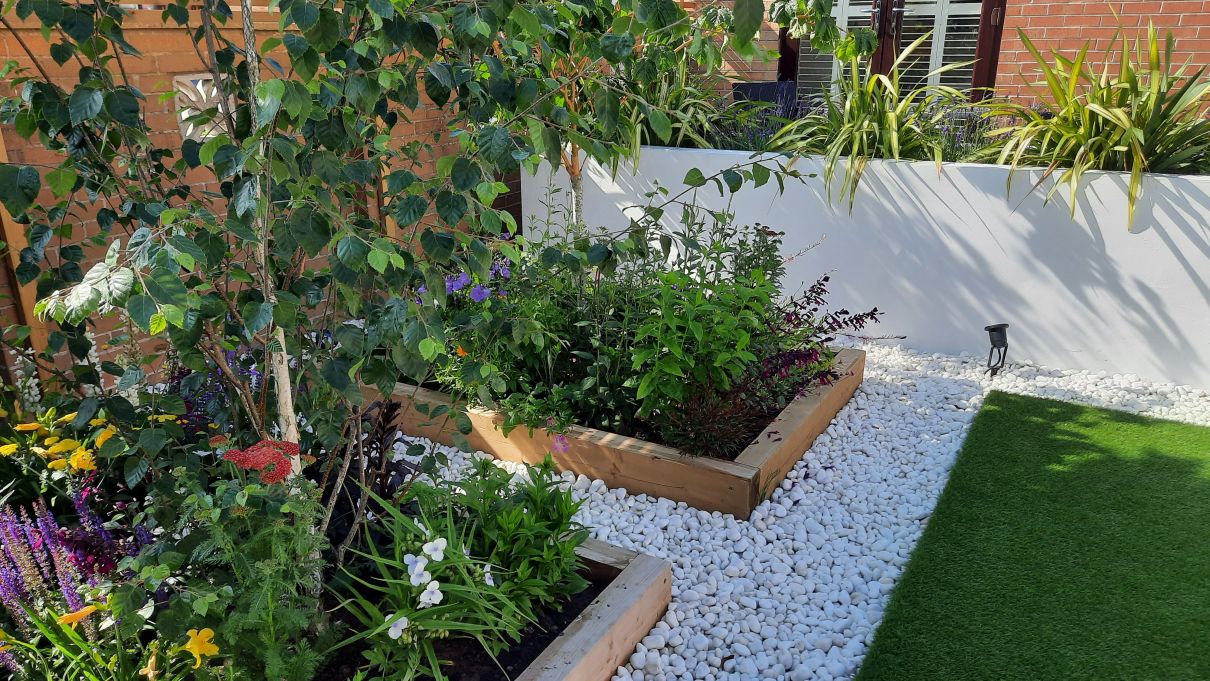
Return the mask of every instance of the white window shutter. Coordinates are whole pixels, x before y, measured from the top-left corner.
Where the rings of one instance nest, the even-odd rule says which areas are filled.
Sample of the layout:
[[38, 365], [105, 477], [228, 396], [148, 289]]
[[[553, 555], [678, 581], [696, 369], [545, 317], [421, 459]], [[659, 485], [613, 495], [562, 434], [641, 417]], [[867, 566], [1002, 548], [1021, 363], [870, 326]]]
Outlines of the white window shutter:
[[[902, 66], [901, 79], [904, 87], [911, 88], [924, 83], [926, 79], [933, 84], [942, 84], [964, 89], [972, 87], [973, 63], [941, 74], [928, 74], [945, 65], [974, 61], [976, 55], [982, 0], [903, 0], [902, 29], [897, 41], [904, 48], [926, 33], [932, 33]], [[831, 55], [822, 54], [812, 49], [807, 39], [800, 43], [798, 79], [798, 99], [806, 101], [821, 92], [840, 75], [840, 66]], [[850, 27], [869, 26], [869, 0], [838, 0], [834, 5], [833, 14], [841, 25]]]

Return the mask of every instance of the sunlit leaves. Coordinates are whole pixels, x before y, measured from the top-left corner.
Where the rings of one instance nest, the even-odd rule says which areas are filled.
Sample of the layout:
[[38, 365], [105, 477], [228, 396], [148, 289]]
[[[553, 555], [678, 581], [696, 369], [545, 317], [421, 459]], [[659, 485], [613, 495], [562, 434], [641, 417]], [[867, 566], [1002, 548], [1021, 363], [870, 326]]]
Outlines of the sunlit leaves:
[[734, 36], [736, 44], [741, 47], [749, 44], [758, 33], [764, 18], [765, 8], [763, 0], [735, 0], [734, 9]]

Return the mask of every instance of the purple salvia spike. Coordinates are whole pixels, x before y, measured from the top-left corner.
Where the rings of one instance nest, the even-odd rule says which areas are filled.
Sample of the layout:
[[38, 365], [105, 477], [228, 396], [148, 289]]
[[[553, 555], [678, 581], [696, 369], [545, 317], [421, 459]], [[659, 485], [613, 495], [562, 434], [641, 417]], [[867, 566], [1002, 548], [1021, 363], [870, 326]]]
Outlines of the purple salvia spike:
[[62, 547], [58, 547], [53, 554], [60, 591], [66, 602], [68, 611], [76, 611], [84, 606], [83, 599], [78, 592], [76, 574], [66, 549]]
[[23, 520], [22, 527], [28, 545], [41, 571], [43, 579], [47, 581], [51, 579], [50, 565], [44, 546], [44, 538], [38, 527], [30, 518], [23, 507], [21, 513]]
[[23, 590], [32, 597], [44, 597], [47, 593], [47, 589], [22, 528], [11, 508], [5, 508], [6, 512], [0, 520], [0, 541], [4, 546], [9, 559], [15, 566], [23, 584]]
[[19, 665], [11, 651], [0, 652], [0, 666], [8, 669], [12, 672], [14, 676], [23, 672], [23, 667]]

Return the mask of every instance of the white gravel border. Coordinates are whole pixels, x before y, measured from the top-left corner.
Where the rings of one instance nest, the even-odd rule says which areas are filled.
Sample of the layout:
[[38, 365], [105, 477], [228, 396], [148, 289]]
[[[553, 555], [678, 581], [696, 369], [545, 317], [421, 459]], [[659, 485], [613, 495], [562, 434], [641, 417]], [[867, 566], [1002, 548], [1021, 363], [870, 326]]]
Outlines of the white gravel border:
[[[854, 675], [882, 617], [888, 598], [936, 503], [971, 422], [989, 389], [1041, 396], [1210, 426], [1210, 394], [1201, 389], [1145, 382], [1135, 376], [1058, 370], [1012, 363], [993, 380], [984, 373], [983, 358], [923, 355], [895, 346], [866, 343], [867, 365], [863, 386], [768, 500], [747, 519], [700, 511], [666, 499], [634, 496], [581, 476], [572, 483], [585, 504], [579, 518], [599, 539], [673, 561], [673, 600], [668, 612], [614, 677], [615, 681], [849, 679]], [[467, 456], [447, 448], [453, 467], [464, 465]]]

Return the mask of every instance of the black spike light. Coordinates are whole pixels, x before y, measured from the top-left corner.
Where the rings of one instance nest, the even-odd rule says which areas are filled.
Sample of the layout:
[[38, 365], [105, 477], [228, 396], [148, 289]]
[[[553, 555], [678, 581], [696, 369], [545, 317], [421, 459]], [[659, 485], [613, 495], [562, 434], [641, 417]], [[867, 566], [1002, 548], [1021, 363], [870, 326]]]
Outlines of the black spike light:
[[993, 378], [1005, 365], [1008, 346], [1007, 335], [1008, 323], [1001, 323], [987, 326], [984, 329], [988, 332], [991, 346], [987, 364], [987, 370]]

